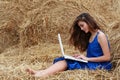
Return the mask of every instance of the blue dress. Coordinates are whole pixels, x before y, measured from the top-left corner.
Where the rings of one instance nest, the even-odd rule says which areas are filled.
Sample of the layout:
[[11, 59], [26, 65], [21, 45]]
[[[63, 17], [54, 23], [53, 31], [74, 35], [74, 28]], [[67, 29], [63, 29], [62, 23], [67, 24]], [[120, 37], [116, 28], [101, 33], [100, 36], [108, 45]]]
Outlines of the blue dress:
[[[109, 62], [111, 61], [101, 62], [91, 62], [89, 61], [88, 63], [80, 62], [72, 60], [66, 59], [63, 57], [57, 57], [59, 58], [55, 58], [53, 62], [53, 64], [59, 61], [65, 60], [67, 64], [67, 70], [82, 69], [88, 69], [92, 70], [101, 69], [111, 70], [112, 66], [113, 65]], [[87, 53], [87, 57], [90, 57], [88, 58], [93, 57], [98, 57], [103, 55], [103, 52], [101, 47], [98, 41], [98, 37], [97, 39], [99, 33], [100, 32], [98, 32], [95, 37], [93, 41], [88, 44]], [[109, 41], [108, 44], [109, 46]]]

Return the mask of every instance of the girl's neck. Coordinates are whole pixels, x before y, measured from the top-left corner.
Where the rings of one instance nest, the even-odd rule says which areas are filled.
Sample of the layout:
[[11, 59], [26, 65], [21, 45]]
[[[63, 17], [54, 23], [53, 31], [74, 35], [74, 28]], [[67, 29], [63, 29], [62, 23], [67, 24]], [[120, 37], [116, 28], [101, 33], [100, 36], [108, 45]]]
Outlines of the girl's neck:
[[91, 36], [90, 37], [89, 42], [92, 42], [97, 34], [97, 33], [99, 30], [98, 29], [93, 32], [91, 32]]
[[96, 34], [99, 30], [98, 29], [94, 31], [91, 31], [91, 36], [97, 35]]

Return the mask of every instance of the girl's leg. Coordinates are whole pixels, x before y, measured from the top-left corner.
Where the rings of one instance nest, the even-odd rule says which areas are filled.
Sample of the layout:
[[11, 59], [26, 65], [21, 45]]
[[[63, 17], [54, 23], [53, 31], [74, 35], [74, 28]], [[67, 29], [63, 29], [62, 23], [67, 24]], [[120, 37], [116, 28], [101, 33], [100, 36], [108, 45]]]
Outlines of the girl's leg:
[[48, 68], [44, 70], [36, 71], [35, 71], [31, 69], [27, 69], [26, 71], [31, 74], [38, 77], [42, 77], [46, 76], [57, 73], [58, 72], [63, 71], [67, 69], [67, 64], [65, 60], [61, 61], [59, 61], [52, 65]]

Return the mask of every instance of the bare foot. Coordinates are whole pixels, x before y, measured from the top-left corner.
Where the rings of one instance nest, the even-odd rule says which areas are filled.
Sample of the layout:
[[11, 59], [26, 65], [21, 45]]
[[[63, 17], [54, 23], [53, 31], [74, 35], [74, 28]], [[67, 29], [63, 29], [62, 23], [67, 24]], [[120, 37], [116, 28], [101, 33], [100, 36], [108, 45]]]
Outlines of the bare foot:
[[47, 76], [44, 70], [36, 71], [32, 69], [28, 68], [26, 68], [28, 69], [24, 70], [35, 77], [46, 77]]
[[35, 75], [36, 71], [29, 68], [28, 67], [25, 71], [32, 75]]

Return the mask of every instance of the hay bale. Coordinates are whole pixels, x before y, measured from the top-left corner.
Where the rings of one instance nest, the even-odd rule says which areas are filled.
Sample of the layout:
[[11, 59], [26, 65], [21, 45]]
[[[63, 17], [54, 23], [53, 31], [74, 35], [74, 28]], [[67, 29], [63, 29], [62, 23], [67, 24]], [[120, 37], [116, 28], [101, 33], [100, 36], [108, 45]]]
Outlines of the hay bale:
[[[0, 52], [4, 51], [4, 53], [0, 55], [3, 59], [0, 60], [0, 63], [2, 63], [7, 66], [8, 66], [8, 74], [12, 72], [12, 76], [7, 74], [6, 76], [4, 75], [3, 74], [1, 79], [10, 79], [8, 78], [15, 79], [25, 79], [27, 76], [27, 79], [35, 79], [29, 77], [22, 73], [18, 69], [22, 67], [18, 65], [20, 65], [24, 62], [29, 64], [33, 64], [31, 66], [39, 68], [38, 67], [39, 62], [43, 65], [42, 68], [48, 66], [50, 61], [51, 63], [53, 59], [54, 58], [61, 55], [48, 55], [50, 54], [57, 53], [61, 53], [56, 49], [59, 45], [54, 45], [58, 43], [57, 36], [58, 33], [61, 33], [63, 43], [66, 44], [69, 38], [69, 29], [73, 21], [80, 13], [84, 12], [88, 12], [96, 19], [103, 31], [108, 34], [108, 38], [110, 41], [111, 47], [112, 61], [114, 68], [110, 75], [106, 73], [103, 72], [105, 71], [100, 71], [100, 73], [105, 73], [101, 75], [101, 74], [97, 73], [93, 75], [87, 75], [91, 73], [92, 72], [86, 71], [87, 78], [81, 71], [79, 72], [66, 72], [60, 73], [61, 75], [56, 75], [52, 77], [49, 78], [52, 79], [63, 79], [62, 75], [65, 74], [66, 75], [66, 79], [77, 79], [81, 78], [86, 79], [91, 78], [89, 79], [95, 80], [99, 78], [102, 80], [103, 79], [115, 79], [115, 80], [119, 79], [120, 69], [120, 39], [120, 34], [119, 36], [120, 28], [120, 8], [120, 1], [118, 0], [98, 0], [100, 1], [94, 0], [23, 0], [1, 0], [0, 3], [0, 16], [1, 14], [0, 21]], [[34, 45], [37, 45], [38, 43], [39, 48], [33, 48], [30, 47]], [[1, 69], [7, 71], [5, 66], [1, 66]], [[15, 47], [13, 48], [12, 46], [17, 44], [21, 44], [17, 46], [19, 47]], [[69, 73], [73, 73], [71, 78], [70, 78]], [[19, 77], [18, 75], [19, 74], [24, 77]], [[11, 62], [13, 62], [11, 67], [10, 67]], [[26, 49], [25, 47], [29, 48], [31, 49]], [[10, 49], [10, 51], [8, 47], [12, 48]], [[14, 73], [18, 72], [18, 74], [16, 74]], [[42, 43], [46, 43], [45, 45]], [[24, 51], [20, 50], [24, 49]], [[23, 69], [24, 65], [22, 65]], [[75, 75], [75, 74], [79, 74], [79, 75]], [[110, 76], [110, 78], [106, 77]], [[35, 49], [36, 51], [33, 50]], [[18, 53], [21, 52], [20, 54]], [[16, 75], [18, 76], [13, 76]]]
[[18, 43], [19, 41], [19, 36], [18, 29], [19, 29], [15, 21], [13, 20], [10, 21], [5, 24], [3, 24], [5, 25], [0, 28], [0, 52], [4, 51], [5, 49], [9, 47]]

